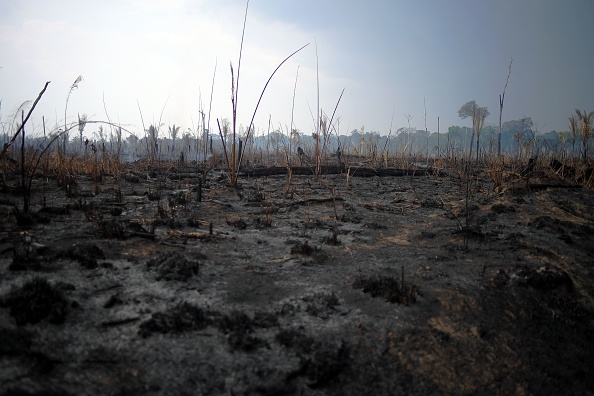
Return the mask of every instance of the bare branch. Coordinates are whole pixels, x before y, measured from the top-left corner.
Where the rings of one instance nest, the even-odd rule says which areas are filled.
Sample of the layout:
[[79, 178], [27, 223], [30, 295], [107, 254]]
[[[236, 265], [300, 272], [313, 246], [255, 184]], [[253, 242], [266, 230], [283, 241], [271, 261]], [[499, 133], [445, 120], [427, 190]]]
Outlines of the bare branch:
[[15, 134], [7, 144], [5, 144], [0, 154], [0, 158], [1, 157], [5, 154], [8, 149], [14, 142], [18, 136], [20, 132], [24, 129], [24, 125], [25, 125], [36, 106], [39, 101], [50, 83], [50, 81], [49, 81], [47, 82], [46, 82], [44, 87], [33, 104], [27, 115]]

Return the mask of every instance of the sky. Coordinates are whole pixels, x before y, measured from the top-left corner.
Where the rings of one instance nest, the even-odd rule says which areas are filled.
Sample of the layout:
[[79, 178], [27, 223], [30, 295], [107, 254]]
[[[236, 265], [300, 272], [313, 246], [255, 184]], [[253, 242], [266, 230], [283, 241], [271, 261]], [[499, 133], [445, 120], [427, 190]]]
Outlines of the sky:
[[[177, 125], [183, 131], [196, 130], [203, 111], [213, 133], [218, 119], [232, 119], [230, 64], [238, 73], [237, 125], [248, 126], [268, 78], [285, 58], [303, 46], [309, 44], [283, 64], [270, 81], [255, 116], [256, 134], [263, 134], [269, 129], [288, 131], [292, 126], [308, 136], [315, 130], [315, 117], [318, 107], [330, 117], [338, 103], [334, 124], [341, 135], [356, 129], [387, 134], [407, 125], [444, 133], [450, 125], [471, 126], [471, 120], [459, 118], [457, 112], [470, 99], [491, 111], [485, 125], [499, 125], [499, 97], [503, 92], [512, 58], [511, 73], [505, 95], [503, 121], [531, 117], [538, 132], [568, 130], [568, 118], [577, 108], [588, 111], [594, 110], [594, 53], [591, 41], [594, 36], [594, 1], [588, 0], [365, 0], [250, 0], [248, 9], [241, 63], [239, 57], [246, 1], [231, 0], [0, 0], [0, 133], [10, 133], [20, 105], [35, 99], [47, 81], [51, 82], [33, 114], [29, 132], [40, 133], [43, 115], [48, 129], [76, 121], [78, 115], [86, 114], [89, 120], [117, 122], [141, 138], [150, 124]], [[87, 125], [85, 135], [91, 138], [98, 125]], [[79, 75], [84, 78], [72, 92], [71, 88]]]

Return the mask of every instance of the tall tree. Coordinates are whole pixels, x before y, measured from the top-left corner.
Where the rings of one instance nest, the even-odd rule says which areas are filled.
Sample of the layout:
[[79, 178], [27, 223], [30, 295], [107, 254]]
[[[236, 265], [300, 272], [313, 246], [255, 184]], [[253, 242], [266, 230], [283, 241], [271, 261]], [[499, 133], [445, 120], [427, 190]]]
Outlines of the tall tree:
[[82, 148], [83, 140], [83, 135], [84, 129], [87, 123], [87, 115], [85, 114], [84, 113], [81, 117], [79, 113], [78, 116], [78, 121], [79, 121], [78, 125], [80, 141], [80, 148]]
[[458, 111], [458, 115], [461, 119], [465, 119], [469, 117], [472, 117], [474, 113], [474, 110], [477, 106], [475, 100], [472, 100], [467, 102], [463, 105], [461, 107]]
[[576, 137], [577, 135], [578, 125], [578, 121], [579, 121], [575, 114], [573, 114], [569, 117], [568, 117], [572, 139], [572, 157], [574, 154]]
[[502, 124], [502, 130], [506, 132], [513, 133], [520, 131], [525, 132], [530, 130], [534, 126], [534, 122], [531, 117], [524, 116], [520, 119], [507, 121]]
[[511, 74], [511, 68], [513, 61], [513, 57], [510, 61], [507, 79], [506, 78], [506, 83], [504, 87], [503, 94], [499, 96], [500, 109], [499, 120], [498, 144], [498, 156], [501, 156], [501, 139], [502, 119], [502, 115], [505, 96], [506, 91], [509, 80], [509, 78]]
[[[479, 158], [480, 131], [481, 132], [485, 120], [490, 114], [487, 107], [482, 107], [478, 106], [474, 100], [466, 102], [459, 110], [458, 113], [459, 117], [463, 119], [471, 117], [473, 125], [473, 137], [475, 133], [477, 137], [477, 162]], [[473, 143], [471, 138], [471, 145]]]
[[172, 154], [174, 154], [175, 145], [175, 141], [179, 133], [180, 128], [181, 127], [174, 124], [171, 126], [169, 126], [169, 133], [172, 139]]
[[588, 149], [589, 151], [588, 142], [593, 130], [592, 123], [594, 117], [594, 110], [588, 113], [584, 110], [583, 112], [576, 108], [576, 113], [578, 117], [579, 121], [579, 128], [582, 140], [583, 146], [583, 158], [584, 162], [588, 162]]
[[146, 131], [148, 133], [147, 146], [147, 153], [151, 162], [158, 156], [159, 150], [158, 144], [159, 138], [159, 133], [160, 125], [151, 124]]

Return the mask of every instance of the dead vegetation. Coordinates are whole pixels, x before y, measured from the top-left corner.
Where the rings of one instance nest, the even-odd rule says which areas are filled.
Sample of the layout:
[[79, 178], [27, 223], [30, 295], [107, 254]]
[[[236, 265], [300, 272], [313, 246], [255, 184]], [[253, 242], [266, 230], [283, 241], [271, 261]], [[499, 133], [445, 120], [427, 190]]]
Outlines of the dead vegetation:
[[[378, 169], [352, 166], [344, 173], [293, 172], [288, 193], [285, 174], [265, 168], [244, 168], [235, 187], [229, 183], [225, 167], [195, 163], [120, 163], [117, 171], [98, 173], [94, 156], [53, 163], [49, 160], [32, 175], [29, 215], [24, 218], [18, 166], [4, 161], [0, 206], [4, 220], [0, 232], [0, 332], [15, 344], [0, 357], [1, 361], [14, 367], [0, 378], [7, 390], [32, 392], [49, 388], [76, 394], [83, 389], [105, 390], [104, 376], [111, 378], [110, 391], [179, 392], [198, 389], [203, 393], [362, 393], [391, 394], [396, 390], [414, 394], [487, 391], [492, 393], [562, 391], [583, 393], [594, 386], [584, 370], [591, 365], [594, 288], [590, 266], [594, 225], [591, 180], [583, 163], [542, 158], [520, 162], [501, 157], [492, 162], [475, 162], [467, 176], [463, 162], [442, 159], [428, 167]], [[117, 362], [124, 362], [137, 373], [134, 382], [125, 382]], [[116, 350], [112, 337], [123, 337], [130, 346]], [[202, 371], [198, 373], [185, 363], [191, 360]], [[73, 357], [71, 350], [84, 351], [84, 357]], [[57, 347], [70, 342], [71, 349]]]
[[[240, 134], [236, 117], [241, 51], [236, 73], [231, 65], [233, 125], [219, 127], [222, 149], [211, 146], [202, 109], [202, 138], [194, 140], [203, 155], [191, 160], [185, 149], [175, 152], [176, 125], [171, 126], [172, 151], [161, 159], [161, 121], [144, 129], [143, 158], [133, 162], [122, 161], [122, 126], [81, 117], [67, 125], [68, 98], [82, 78], [77, 78], [68, 93], [63, 128], [52, 131], [41, 147], [27, 145], [25, 125], [48, 83], [0, 155], [0, 371], [1, 394], [419, 394], [495, 394], [592, 393], [594, 383], [588, 370], [593, 364], [594, 289], [591, 242], [594, 229], [593, 165], [587, 151], [593, 114], [579, 111], [570, 119], [572, 134], [583, 138], [583, 155], [539, 149], [519, 131], [515, 156], [480, 147], [479, 139], [488, 109], [472, 105], [472, 137], [463, 151], [451, 144], [434, 155], [414, 153], [408, 138], [396, 155], [371, 140], [330, 145], [332, 135], [340, 136], [334, 118], [340, 97], [330, 118], [317, 105], [312, 147], [293, 147], [299, 137], [291, 124], [286, 145], [277, 142], [274, 151], [253, 146], [253, 117], [244, 136]], [[84, 127], [94, 123], [111, 128], [115, 139], [82, 140]], [[78, 147], [70, 148], [69, 132], [79, 130]], [[500, 99], [500, 120], [505, 89]]]

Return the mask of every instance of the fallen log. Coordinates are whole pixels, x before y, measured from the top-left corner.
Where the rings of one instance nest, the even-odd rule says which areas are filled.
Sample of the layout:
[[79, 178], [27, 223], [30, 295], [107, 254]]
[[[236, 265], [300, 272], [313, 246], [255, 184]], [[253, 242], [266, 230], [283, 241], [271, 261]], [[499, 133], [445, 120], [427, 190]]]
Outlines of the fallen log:
[[[258, 177], [264, 176], [283, 175], [287, 174], [289, 167], [274, 167], [268, 167], [247, 169], [240, 172], [240, 175]], [[290, 168], [293, 175], [315, 175], [315, 168], [303, 166], [294, 166]], [[320, 174], [335, 174], [346, 173], [345, 167], [331, 166], [322, 166], [320, 170]]]
[[[341, 174], [345, 174], [348, 172], [351, 177], [373, 177], [377, 176], [381, 177], [424, 176], [431, 175], [448, 176], [447, 172], [441, 169], [428, 168], [422, 169], [407, 169], [393, 168], [379, 169], [363, 167], [349, 167], [348, 169], [343, 166], [322, 166], [320, 169], [320, 175]], [[289, 167], [265, 167], [261, 168], [244, 169], [240, 174], [241, 176], [258, 177], [263, 177], [277, 175], [287, 175]], [[292, 175], [315, 175], [315, 168], [301, 166], [290, 167]]]

